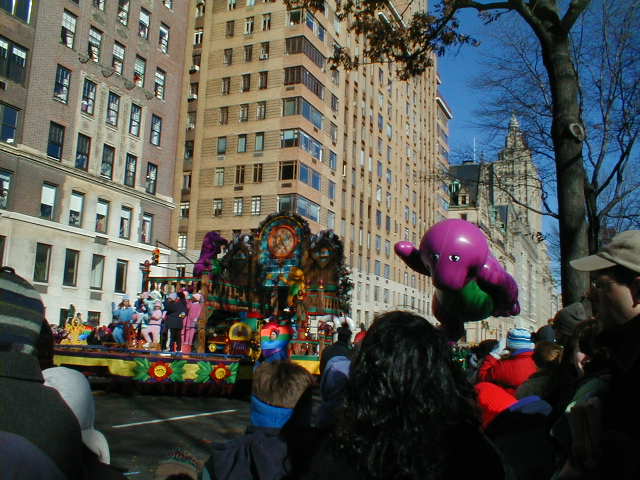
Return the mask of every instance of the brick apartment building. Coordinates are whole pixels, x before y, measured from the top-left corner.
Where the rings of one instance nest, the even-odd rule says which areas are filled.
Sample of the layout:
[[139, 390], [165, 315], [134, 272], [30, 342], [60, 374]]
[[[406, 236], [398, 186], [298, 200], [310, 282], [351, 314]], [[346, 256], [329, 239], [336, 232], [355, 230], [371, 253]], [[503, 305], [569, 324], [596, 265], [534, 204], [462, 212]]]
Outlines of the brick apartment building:
[[[254, 230], [265, 216], [276, 211], [294, 211], [306, 217], [313, 232], [332, 228], [344, 240], [347, 264], [352, 268], [354, 285], [352, 315], [356, 321], [369, 323], [376, 312], [403, 307], [430, 316], [430, 280], [408, 269], [393, 253], [394, 242], [407, 238], [418, 244], [427, 227], [446, 216], [448, 192], [435, 172], [448, 169], [446, 130], [451, 114], [438, 92], [438, 80], [435, 68], [408, 82], [398, 81], [391, 65], [363, 65], [355, 72], [331, 71], [328, 59], [338, 45], [359, 56], [364, 40], [348, 33], [335, 16], [335, 3], [327, 0], [324, 11], [287, 10], [283, 3], [259, 0], [199, 0], [194, 3], [195, 17], [190, 19], [191, 60], [187, 71], [188, 101], [183, 103], [175, 197], [180, 204], [171, 233], [179, 249], [195, 259], [206, 231], [215, 230], [227, 238]], [[387, 8], [404, 11], [407, 2], [389, 3]], [[405, 18], [421, 7], [409, 4]]]
[[[110, 322], [111, 301], [118, 301], [123, 294], [135, 295], [141, 288], [140, 264], [150, 258], [157, 241], [170, 244], [170, 225], [174, 207], [173, 185], [178, 131], [177, 125], [182, 93], [188, 2], [171, 0], [6, 0], [0, 6], [0, 264], [12, 266], [42, 292], [51, 324], [65, 317], [69, 304], [73, 304], [84, 320]], [[163, 261], [170, 250], [162, 249]]]

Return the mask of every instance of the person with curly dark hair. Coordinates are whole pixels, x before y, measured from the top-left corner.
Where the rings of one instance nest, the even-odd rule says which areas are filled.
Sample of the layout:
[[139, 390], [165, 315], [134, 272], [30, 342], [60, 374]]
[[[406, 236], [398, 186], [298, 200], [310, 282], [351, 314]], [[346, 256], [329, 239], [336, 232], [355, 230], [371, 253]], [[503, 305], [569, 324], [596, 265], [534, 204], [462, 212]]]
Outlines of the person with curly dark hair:
[[320, 445], [307, 473], [299, 478], [312, 479], [361, 479], [412, 480], [479, 477], [496, 479], [504, 478], [504, 470], [499, 455], [481, 432], [479, 414], [475, 404], [475, 393], [461, 368], [453, 360], [445, 335], [423, 318], [408, 312], [394, 311], [379, 316], [369, 330], [353, 360], [345, 394], [345, 406], [336, 426]]

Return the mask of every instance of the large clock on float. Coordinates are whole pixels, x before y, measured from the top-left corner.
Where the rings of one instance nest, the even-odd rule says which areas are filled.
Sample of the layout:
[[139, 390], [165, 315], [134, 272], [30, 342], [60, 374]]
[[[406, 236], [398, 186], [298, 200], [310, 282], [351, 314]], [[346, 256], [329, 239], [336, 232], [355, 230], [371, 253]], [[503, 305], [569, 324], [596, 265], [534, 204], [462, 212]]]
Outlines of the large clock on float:
[[290, 257], [294, 252], [298, 244], [299, 240], [294, 228], [287, 225], [279, 225], [274, 227], [269, 234], [268, 239], [268, 246], [269, 250], [274, 257], [281, 259]]

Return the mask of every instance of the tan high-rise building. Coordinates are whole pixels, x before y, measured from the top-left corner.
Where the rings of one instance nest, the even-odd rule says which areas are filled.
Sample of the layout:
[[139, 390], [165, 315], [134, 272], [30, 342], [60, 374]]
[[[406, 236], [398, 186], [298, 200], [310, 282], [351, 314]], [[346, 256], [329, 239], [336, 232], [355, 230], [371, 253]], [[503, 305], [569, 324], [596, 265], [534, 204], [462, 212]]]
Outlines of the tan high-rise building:
[[[142, 280], [141, 263], [150, 258], [157, 241], [169, 244], [171, 220], [175, 206], [173, 187], [182, 78], [184, 66], [187, 2], [172, 0], [7, 0], [0, 3], [0, 263], [13, 267], [42, 293], [50, 323], [65, 319], [71, 303], [84, 321], [110, 323], [112, 302], [140, 291]], [[169, 250], [162, 248], [162, 263], [167, 261]]]
[[[199, 0], [194, 2], [192, 63], [185, 74], [188, 100], [183, 106], [183, 128], [180, 133], [184, 151], [178, 163], [176, 195], [181, 206], [172, 233], [179, 248], [196, 258], [205, 232], [216, 230], [229, 239], [240, 233], [250, 233], [266, 215], [278, 211], [294, 211], [306, 217], [313, 232], [332, 228], [344, 240], [347, 265], [352, 267], [354, 286], [352, 312], [355, 321], [369, 323], [376, 312], [394, 308], [409, 308], [427, 315], [430, 311], [430, 280], [409, 270], [393, 253], [394, 242], [407, 238], [417, 244], [428, 226], [445, 217], [448, 195], [433, 172], [446, 167], [446, 123], [451, 115], [438, 93], [435, 68], [420, 77], [403, 83], [394, 77], [392, 65], [362, 65], [356, 72], [332, 71], [328, 62], [337, 45], [358, 56], [363, 50], [362, 40], [346, 32], [335, 16], [335, 3], [327, 1], [325, 12], [287, 11], [283, 3], [258, 0]], [[401, 12], [407, 4], [399, 4], [394, 7]]]

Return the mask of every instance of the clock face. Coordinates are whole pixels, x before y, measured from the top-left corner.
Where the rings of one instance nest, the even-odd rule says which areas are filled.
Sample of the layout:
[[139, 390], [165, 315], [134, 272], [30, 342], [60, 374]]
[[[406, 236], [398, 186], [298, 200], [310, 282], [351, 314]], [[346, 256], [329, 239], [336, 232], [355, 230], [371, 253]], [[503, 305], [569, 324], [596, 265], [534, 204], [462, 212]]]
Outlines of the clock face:
[[295, 232], [291, 227], [285, 225], [281, 225], [273, 228], [268, 237], [268, 247], [273, 256], [277, 258], [285, 258], [290, 256], [296, 248], [298, 241]]

